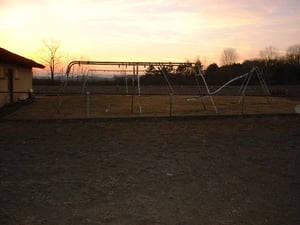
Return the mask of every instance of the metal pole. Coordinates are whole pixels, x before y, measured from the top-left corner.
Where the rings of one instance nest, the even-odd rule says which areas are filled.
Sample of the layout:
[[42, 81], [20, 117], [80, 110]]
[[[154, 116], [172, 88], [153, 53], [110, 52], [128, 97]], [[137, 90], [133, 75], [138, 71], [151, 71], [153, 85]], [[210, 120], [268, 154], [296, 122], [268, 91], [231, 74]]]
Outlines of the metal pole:
[[214, 101], [211, 93], [208, 86], [206, 81], [204, 77], [201, 72], [201, 67], [200, 69], [199, 65], [197, 65], [199, 73], [199, 74], [197, 75], [201, 77], [206, 88], [206, 92], [207, 91], [209, 97], [214, 109], [215, 113], [218, 114], [218, 110]]
[[135, 72], [135, 65], [133, 65], [133, 69], [132, 82], [132, 88], [131, 103], [131, 112], [133, 115], [134, 109], [133, 110], [134, 106], [133, 108], [134, 102], [134, 86]]
[[138, 88], [138, 95], [140, 96], [141, 95], [140, 82], [139, 76], [138, 71], [139, 73], [138, 66], [137, 64], [136, 69], [137, 82]]
[[126, 69], [125, 72], [125, 78], [126, 92], [127, 97], [129, 93], [128, 88], [128, 81], [127, 83], [128, 79], [126, 72]]
[[138, 97], [139, 111], [140, 115], [142, 115], [142, 110], [141, 101], [141, 97], [140, 99], [141, 95], [140, 83], [139, 72], [138, 65], [137, 63], [136, 68], [137, 83], [138, 87]]
[[198, 88], [199, 96], [201, 99], [202, 106], [205, 111], [206, 111], [206, 106], [204, 102], [202, 93], [199, 82], [196, 74], [195, 77], [196, 83]]
[[246, 94], [246, 90], [251, 79], [253, 74], [252, 70], [249, 75], [248, 74], [247, 79], [243, 88], [242, 91], [240, 98], [238, 102], [239, 103], [244, 99]]
[[161, 71], [164, 77], [166, 82], [167, 82], [167, 86], [168, 85], [171, 92], [172, 93], [174, 93], [174, 90], [171, 84], [168, 79], [167, 74], [167, 72], [165, 68], [162, 68]]

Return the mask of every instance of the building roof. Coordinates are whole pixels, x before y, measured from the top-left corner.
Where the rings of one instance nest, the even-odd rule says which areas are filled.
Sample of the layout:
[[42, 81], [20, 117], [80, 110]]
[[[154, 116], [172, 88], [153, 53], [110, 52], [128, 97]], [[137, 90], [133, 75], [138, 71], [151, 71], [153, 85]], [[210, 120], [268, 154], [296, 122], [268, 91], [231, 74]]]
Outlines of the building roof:
[[32, 60], [21, 56], [11, 52], [5, 49], [1, 48], [0, 49], [0, 63], [2, 62], [25, 67], [30, 67], [30, 68], [34, 67], [43, 69], [45, 66], [36, 62]]

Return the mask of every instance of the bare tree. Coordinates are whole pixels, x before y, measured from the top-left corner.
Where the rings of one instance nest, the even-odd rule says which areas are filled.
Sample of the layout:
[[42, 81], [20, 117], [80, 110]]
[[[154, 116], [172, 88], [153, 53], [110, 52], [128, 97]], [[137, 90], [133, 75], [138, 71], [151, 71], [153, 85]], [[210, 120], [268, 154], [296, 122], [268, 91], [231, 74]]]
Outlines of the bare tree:
[[266, 50], [260, 51], [260, 55], [263, 60], [268, 61], [274, 60], [278, 58], [279, 57], [279, 53], [278, 49], [273, 46], [269, 46], [264, 49]]
[[221, 56], [221, 63], [224, 65], [231, 65], [237, 62], [238, 58], [238, 56], [237, 52], [235, 48], [225, 48], [222, 53]]
[[49, 40], [43, 40], [44, 49], [42, 59], [49, 69], [50, 70], [51, 80], [54, 80], [54, 77], [56, 69], [59, 64], [59, 63], [61, 56], [59, 56], [58, 51], [58, 50], [60, 46], [60, 42], [57, 40], [51, 39]]
[[296, 45], [289, 46], [287, 50], [286, 55], [287, 60], [291, 63], [300, 64], [300, 44], [296, 44]]

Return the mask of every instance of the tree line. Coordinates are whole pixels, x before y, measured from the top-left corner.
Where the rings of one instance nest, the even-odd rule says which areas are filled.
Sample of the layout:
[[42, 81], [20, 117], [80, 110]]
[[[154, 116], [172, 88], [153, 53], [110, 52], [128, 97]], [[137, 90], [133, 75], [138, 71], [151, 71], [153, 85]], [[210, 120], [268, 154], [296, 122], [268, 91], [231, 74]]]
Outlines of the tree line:
[[[216, 85], [220, 85], [237, 76], [249, 72], [254, 66], [258, 66], [262, 70], [267, 83], [273, 85], [291, 85], [300, 84], [300, 44], [289, 46], [284, 56], [280, 56], [279, 50], [272, 46], [267, 47], [262, 51], [260, 51], [260, 59], [246, 60], [241, 63], [237, 63], [238, 57], [239, 57], [235, 48], [225, 48], [221, 54], [221, 61], [222, 65], [220, 66], [215, 63], [210, 64], [205, 68], [198, 58], [196, 62], [200, 67], [202, 73], [205, 77], [208, 84]], [[165, 79], [161, 71], [164, 70], [170, 82], [175, 85], [180, 85], [195, 84], [196, 72], [197, 68], [193, 68], [192, 63], [188, 62], [177, 67], [169, 66], [161, 68], [156, 67], [153, 65], [148, 66], [145, 75], [140, 77], [140, 81], [144, 84], [161, 84]], [[60, 46], [59, 41], [53, 40], [48, 41], [44, 41], [45, 53], [42, 59], [49, 69], [51, 76], [51, 80], [54, 81], [55, 71], [59, 63], [61, 56], [57, 53]], [[112, 80], [98, 81], [108, 84], [120, 84], [124, 83], [124, 77], [116, 77]], [[255, 83], [257, 81], [251, 80], [250, 85]], [[240, 84], [241, 80], [233, 84]]]
[[[291, 46], [287, 50], [286, 55], [280, 57], [277, 49], [271, 46], [260, 52], [261, 57], [260, 59], [246, 60], [241, 63], [236, 63], [238, 55], [234, 48], [230, 48], [224, 49], [224, 51], [221, 55], [221, 61], [223, 65], [219, 66], [215, 63], [210, 64], [204, 69], [200, 60], [196, 61], [200, 67], [202, 73], [205, 77], [208, 84], [215, 85], [221, 85], [237, 76], [247, 73], [254, 67], [259, 67], [263, 73], [265, 79], [268, 84], [275, 85], [293, 85], [300, 84], [300, 44]], [[146, 84], [153, 84], [161, 82], [164, 78], [160, 70], [163, 69], [168, 73], [168, 78], [175, 84], [195, 84], [195, 78], [196, 70], [189, 61], [186, 64], [178, 66], [177, 68], [170, 67], [164, 68], [156, 68], [153, 66], [149, 66], [146, 71], [146, 75], [141, 78]], [[250, 82], [250, 84], [258, 84], [254, 77]], [[242, 81], [240, 80], [232, 84], [234, 85], [239, 85]]]

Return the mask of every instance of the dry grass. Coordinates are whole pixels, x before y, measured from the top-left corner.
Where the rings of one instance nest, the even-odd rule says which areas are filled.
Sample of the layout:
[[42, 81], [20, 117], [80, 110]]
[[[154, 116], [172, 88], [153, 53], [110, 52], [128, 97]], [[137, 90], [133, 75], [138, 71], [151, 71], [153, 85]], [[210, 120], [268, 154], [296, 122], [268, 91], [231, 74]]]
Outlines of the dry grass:
[[[216, 115], [216, 114], [209, 98], [204, 98], [202, 105], [202, 100], [194, 96], [177, 96], [159, 95], [134, 96], [118, 95], [91, 95], [89, 99], [89, 115], [87, 111], [87, 96], [75, 95], [77, 96], [64, 96], [62, 103], [59, 107], [59, 98], [54, 96], [38, 96], [33, 103], [22, 107], [13, 113], [5, 117], [11, 119], [28, 119], [71, 118], [96, 118], [119, 117], [154, 116], [154, 117], [165, 116], [184, 116], [207, 115]], [[237, 104], [237, 96], [213, 96], [214, 100], [217, 106], [219, 115], [261, 114], [294, 113], [296, 105], [300, 103], [300, 98], [274, 98], [246, 96], [244, 103]]]

